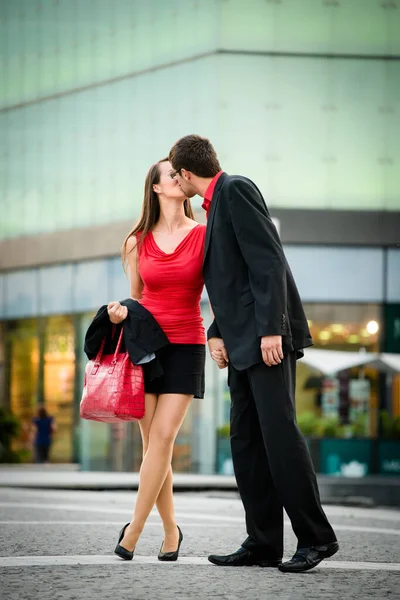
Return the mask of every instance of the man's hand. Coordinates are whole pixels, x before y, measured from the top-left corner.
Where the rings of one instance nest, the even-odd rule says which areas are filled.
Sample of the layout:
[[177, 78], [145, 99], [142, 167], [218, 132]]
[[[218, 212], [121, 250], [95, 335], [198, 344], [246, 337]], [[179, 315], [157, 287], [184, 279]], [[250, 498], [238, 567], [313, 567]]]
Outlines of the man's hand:
[[273, 336], [265, 336], [261, 338], [261, 347], [262, 357], [264, 362], [267, 366], [271, 366], [279, 364], [283, 358], [282, 345], [282, 336], [278, 335]]
[[220, 338], [210, 338], [208, 341], [209, 350], [212, 358], [217, 364], [220, 369], [226, 368], [228, 364], [229, 360], [226, 348], [222, 339]]
[[119, 301], [115, 301], [109, 303], [107, 307], [107, 311], [111, 322], [114, 324], [118, 324], [125, 320], [128, 314], [128, 310], [126, 306], [122, 306]]

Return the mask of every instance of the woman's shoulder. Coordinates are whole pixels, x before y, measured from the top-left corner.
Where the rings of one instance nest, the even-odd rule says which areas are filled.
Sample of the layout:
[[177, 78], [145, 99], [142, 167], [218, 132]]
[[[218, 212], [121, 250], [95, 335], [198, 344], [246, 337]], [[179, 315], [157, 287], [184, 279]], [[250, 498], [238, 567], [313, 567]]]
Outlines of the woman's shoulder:
[[199, 244], [204, 243], [206, 231], [206, 227], [204, 224], [196, 222], [197, 221], [192, 221], [192, 225], [187, 234], [187, 237], [191, 237], [190, 238], [196, 245]]
[[126, 249], [128, 253], [135, 249], [140, 238], [141, 232], [135, 232], [137, 233], [130, 235], [126, 241]]
[[205, 224], [199, 223], [197, 227], [199, 232], [199, 237], [203, 240], [205, 239], [207, 226]]
[[136, 259], [136, 253], [141, 251], [143, 243], [146, 241], [147, 235], [143, 236], [143, 231], [137, 231], [128, 238], [126, 244], [126, 254], [129, 260], [132, 256], [135, 261]]
[[193, 229], [197, 230], [198, 233], [204, 235], [206, 231], [206, 225], [202, 223], [196, 223], [193, 227]]

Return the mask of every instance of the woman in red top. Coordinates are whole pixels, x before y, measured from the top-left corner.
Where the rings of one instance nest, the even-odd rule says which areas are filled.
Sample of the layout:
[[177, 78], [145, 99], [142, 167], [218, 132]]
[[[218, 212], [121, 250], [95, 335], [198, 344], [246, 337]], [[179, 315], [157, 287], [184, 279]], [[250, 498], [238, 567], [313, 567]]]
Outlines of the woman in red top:
[[[163, 522], [164, 540], [158, 558], [162, 560], [177, 560], [183, 535], [175, 521], [174, 510], [171, 462], [174, 442], [193, 397], [204, 398], [205, 334], [200, 309], [200, 300], [203, 287], [202, 267], [206, 227], [195, 221], [189, 200], [171, 175], [173, 170], [167, 158], [151, 166], [145, 182], [144, 201], [140, 220], [124, 241], [122, 257], [129, 270], [131, 297], [139, 301], [155, 318], [171, 342], [158, 353], [164, 375], [151, 381], [145, 379], [146, 403], [145, 417], [139, 423], [143, 445], [143, 460], [140, 472], [140, 484], [132, 520], [121, 531], [115, 553], [122, 558], [130, 560], [147, 518], [155, 503]], [[107, 310], [113, 323], [121, 322], [127, 315], [127, 309], [117, 302], [111, 302]]]

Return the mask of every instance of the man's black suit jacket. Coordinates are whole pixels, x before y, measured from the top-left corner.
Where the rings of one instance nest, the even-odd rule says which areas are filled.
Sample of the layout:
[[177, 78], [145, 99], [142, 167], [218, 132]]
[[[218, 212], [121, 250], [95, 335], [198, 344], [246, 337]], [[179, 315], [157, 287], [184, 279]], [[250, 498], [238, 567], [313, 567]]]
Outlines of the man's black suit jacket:
[[262, 336], [279, 335], [283, 336], [283, 352], [297, 351], [298, 357], [302, 356], [302, 349], [312, 345], [312, 339], [296, 285], [282, 248], [281, 242], [262, 195], [254, 183], [245, 177], [223, 173], [217, 181], [211, 204], [207, 225], [203, 271], [205, 283], [215, 317], [206, 337], [221, 337], [224, 341], [232, 365], [240, 371], [262, 361], [260, 346]]

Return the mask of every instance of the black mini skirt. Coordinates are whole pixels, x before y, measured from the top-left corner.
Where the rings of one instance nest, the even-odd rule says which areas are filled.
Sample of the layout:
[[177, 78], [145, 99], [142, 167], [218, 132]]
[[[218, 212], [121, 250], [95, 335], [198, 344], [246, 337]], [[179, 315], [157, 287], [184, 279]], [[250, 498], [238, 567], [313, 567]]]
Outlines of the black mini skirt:
[[150, 380], [146, 375], [145, 369], [145, 392], [158, 395], [163, 394], [188, 394], [200, 399], [204, 398], [205, 380], [205, 345], [199, 344], [169, 344], [156, 353], [161, 364], [163, 372], [162, 376]]

